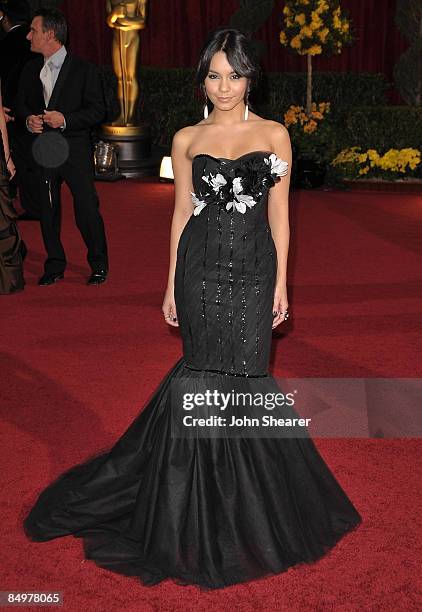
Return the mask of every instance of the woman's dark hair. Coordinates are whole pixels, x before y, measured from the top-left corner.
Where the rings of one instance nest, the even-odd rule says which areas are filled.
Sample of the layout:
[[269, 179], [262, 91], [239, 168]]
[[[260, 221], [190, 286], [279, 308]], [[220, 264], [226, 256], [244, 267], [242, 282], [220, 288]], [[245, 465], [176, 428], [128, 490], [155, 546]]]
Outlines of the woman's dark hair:
[[202, 89], [204, 88], [204, 81], [208, 74], [212, 58], [214, 54], [220, 51], [225, 52], [229, 63], [238, 75], [250, 79], [250, 90], [256, 87], [261, 74], [261, 69], [258, 62], [254, 48], [250, 40], [242, 31], [232, 28], [220, 28], [210, 33], [201, 51], [196, 74], [196, 85]]
[[42, 28], [43, 32], [48, 32], [46, 31], [53, 30], [56, 40], [63, 45], [66, 43], [67, 37], [67, 23], [65, 18], [63, 14], [57, 9], [52, 9], [44, 8], [37, 11], [34, 16], [38, 16], [42, 17]]

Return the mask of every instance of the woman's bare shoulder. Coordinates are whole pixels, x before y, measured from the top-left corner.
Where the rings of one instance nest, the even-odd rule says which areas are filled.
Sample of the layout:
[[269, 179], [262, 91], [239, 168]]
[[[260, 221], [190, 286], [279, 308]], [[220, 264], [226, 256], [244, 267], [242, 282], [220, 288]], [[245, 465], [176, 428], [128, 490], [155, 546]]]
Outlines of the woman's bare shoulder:
[[182, 128], [175, 133], [173, 137], [172, 144], [172, 154], [182, 155], [187, 157], [187, 151], [189, 150], [190, 144], [192, 140], [194, 132], [193, 127], [195, 126], [187, 126]]
[[176, 132], [175, 133], [173, 137], [173, 144], [179, 145], [184, 143], [192, 137], [193, 131], [193, 126], [187, 126], [185, 127], [180, 129]]
[[281, 123], [277, 121], [264, 118], [254, 114], [253, 119], [258, 122], [262, 125], [262, 127], [270, 129], [275, 129], [282, 132], [286, 132], [288, 131], [286, 127]]
[[192, 144], [198, 137], [205, 124], [201, 122], [182, 128], [175, 133], [173, 137], [172, 150], [173, 153], [182, 154], [189, 159], [189, 155], [188, 152], [190, 151]]
[[288, 131], [286, 127], [281, 123], [275, 120], [266, 119], [254, 113], [250, 113], [250, 120], [258, 124], [260, 129], [267, 130], [270, 135], [274, 135], [279, 138], [286, 138], [288, 135]]

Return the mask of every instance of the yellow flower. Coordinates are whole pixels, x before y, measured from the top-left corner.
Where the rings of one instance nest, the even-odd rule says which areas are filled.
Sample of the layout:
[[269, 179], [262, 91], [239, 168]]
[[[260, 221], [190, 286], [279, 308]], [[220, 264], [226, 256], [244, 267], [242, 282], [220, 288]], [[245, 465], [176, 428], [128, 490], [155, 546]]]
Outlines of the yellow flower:
[[402, 150], [392, 149], [388, 151], [380, 158], [376, 162], [377, 165], [384, 170], [390, 170], [394, 172], [401, 172], [403, 175], [407, 170], [407, 165], [412, 171], [416, 168], [420, 162], [421, 159], [419, 150], [407, 148]]
[[[284, 116], [284, 122], [286, 127], [297, 124], [301, 126], [306, 134], [315, 132], [318, 126], [316, 119], [320, 121], [323, 120], [323, 113], [317, 110], [317, 105], [315, 102], [311, 104], [311, 113], [309, 116], [303, 106], [291, 105], [285, 113]], [[321, 103], [319, 104], [329, 105], [329, 103]]]
[[345, 34], [346, 33], [349, 31], [349, 25], [348, 21], [344, 21], [342, 26], [342, 30]]
[[284, 31], [281, 31], [280, 34], [280, 43], [284, 45], [286, 45], [288, 41], [287, 37]]
[[312, 21], [310, 25], [310, 26], [312, 30], [316, 30], [320, 28], [323, 24], [323, 23], [318, 14], [316, 11], [312, 11]]
[[339, 165], [349, 163], [353, 163], [358, 161], [359, 154], [360, 148], [358, 147], [350, 147], [352, 148], [342, 150], [336, 157], [332, 160], [331, 165]]
[[307, 124], [305, 124], [303, 128], [304, 132], [308, 133], [312, 133], [316, 130], [317, 126], [317, 124], [314, 120], [310, 120]]
[[285, 125], [288, 127], [289, 126], [297, 123], [296, 108], [298, 107], [292, 106], [286, 111], [286, 112], [284, 116]]
[[403, 164], [408, 164], [411, 170], [414, 170], [418, 166], [421, 161], [421, 152], [416, 149], [407, 148], [400, 151], [400, 158]]
[[327, 36], [329, 32], [329, 29], [327, 28], [323, 28], [323, 29], [318, 31], [317, 34], [323, 44], [324, 42], [325, 44]]
[[283, 10], [283, 14], [287, 16], [290, 16], [291, 12], [291, 11], [288, 5], [284, 6]]
[[311, 114], [311, 115], [314, 119], [318, 119], [322, 120], [323, 118], [323, 116], [321, 112], [317, 111], [313, 111]]
[[299, 35], [297, 35], [291, 40], [290, 45], [293, 49], [300, 49], [301, 47], [301, 41]]
[[301, 14], [296, 15], [295, 20], [301, 26], [305, 24], [306, 18], [304, 13], [299, 13]]
[[307, 54], [312, 55], [317, 55], [322, 53], [322, 47], [319, 45], [313, 45], [307, 50]]
[[370, 160], [370, 166], [372, 167], [376, 166], [379, 159], [379, 155], [377, 151], [373, 149], [369, 149], [367, 152], [368, 159]]
[[367, 174], [370, 168], [378, 168], [382, 171], [389, 171], [404, 174], [409, 170], [413, 170], [418, 166], [421, 161], [421, 152], [417, 149], [406, 148], [401, 150], [395, 149], [390, 149], [382, 156], [374, 149], [368, 149], [367, 153], [362, 153], [359, 147], [351, 147], [353, 148], [343, 150], [332, 160], [331, 165], [339, 165], [351, 163], [365, 164], [368, 160], [370, 165], [363, 165], [359, 170], [359, 175]]
[[302, 38], [308, 37], [312, 37], [313, 35], [312, 29], [307, 25], [306, 25], [301, 28], [299, 35]]
[[325, 12], [329, 7], [329, 6], [325, 0], [319, 0], [318, 3], [318, 5], [316, 11], [319, 14]]
[[341, 29], [342, 24], [339, 18], [336, 14], [333, 14], [333, 25], [335, 29]]

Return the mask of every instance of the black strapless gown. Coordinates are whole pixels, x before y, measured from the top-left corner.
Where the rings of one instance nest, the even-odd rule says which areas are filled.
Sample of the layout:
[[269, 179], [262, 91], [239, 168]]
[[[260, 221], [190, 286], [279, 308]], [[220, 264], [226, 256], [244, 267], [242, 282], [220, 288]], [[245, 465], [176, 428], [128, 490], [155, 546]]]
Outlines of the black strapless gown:
[[265, 151], [253, 151], [233, 161], [202, 154], [193, 159], [194, 211], [179, 240], [175, 284], [175, 299], [185, 354], [169, 372], [148, 404], [112, 448], [65, 472], [43, 491], [24, 522], [25, 532], [34, 541], [44, 541], [71, 534], [83, 538], [86, 557], [109, 570], [136, 577], [149, 586], [170, 577], [179, 584], [196, 584], [205, 589], [221, 587], [284, 571], [297, 563], [315, 561], [362, 520], [308, 437], [278, 438], [274, 437], [254, 438], [243, 436], [176, 437], [172, 435], [172, 386], [180, 380], [195, 385], [205, 381], [227, 388], [234, 381], [241, 382], [259, 380], [275, 384], [267, 372], [272, 330], [272, 309], [276, 270], [276, 251], [266, 216], [269, 188], [287, 172], [285, 163]]

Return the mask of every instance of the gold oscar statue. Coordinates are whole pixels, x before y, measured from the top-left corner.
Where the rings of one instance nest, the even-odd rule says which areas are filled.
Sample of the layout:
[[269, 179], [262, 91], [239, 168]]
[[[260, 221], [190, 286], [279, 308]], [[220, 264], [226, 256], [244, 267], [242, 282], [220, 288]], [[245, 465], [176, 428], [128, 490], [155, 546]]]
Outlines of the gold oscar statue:
[[112, 123], [117, 126], [135, 126], [136, 103], [138, 99], [139, 87], [136, 73], [139, 55], [139, 30], [145, 29], [147, 0], [106, 0], [107, 23], [114, 31], [112, 51], [113, 68], [118, 80], [118, 97], [120, 105], [120, 116]]
[[148, 126], [144, 125], [141, 121], [136, 122], [137, 105], [139, 94], [139, 85], [137, 75], [139, 57], [140, 39], [139, 32], [146, 27], [146, 16], [147, 0], [106, 0], [106, 24], [113, 29], [112, 56], [113, 67], [118, 83], [117, 91], [120, 108], [120, 113], [117, 119], [111, 123], [102, 126], [102, 133], [105, 139], [117, 145], [119, 158], [119, 167], [126, 176], [140, 176], [135, 166], [137, 161], [149, 154], [150, 143]]

